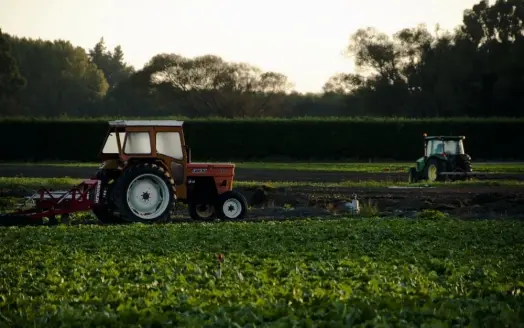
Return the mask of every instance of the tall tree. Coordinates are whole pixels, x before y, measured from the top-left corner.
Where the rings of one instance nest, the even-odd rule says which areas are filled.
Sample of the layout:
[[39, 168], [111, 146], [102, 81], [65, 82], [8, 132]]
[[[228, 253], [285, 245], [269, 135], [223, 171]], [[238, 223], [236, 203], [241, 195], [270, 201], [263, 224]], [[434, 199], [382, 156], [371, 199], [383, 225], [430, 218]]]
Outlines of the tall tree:
[[17, 114], [15, 109], [17, 100], [16, 97], [20, 91], [25, 87], [26, 81], [20, 72], [17, 61], [12, 55], [10, 41], [8, 35], [4, 34], [0, 28], [0, 108], [0, 114]]
[[31, 115], [44, 116], [55, 116], [64, 114], [73, 115], [92, 115], [96, 113], [96, 108], [106, 93], [108, 86], [102, 72], [93, 64], [89, 60], [84, 49], [74, 46], [69, 42], [61, 40], [47, 41], [11, 37], [13, 55], [17, 59], [21, 71], [28, 80], [27, 86], [21, 93], [22, 103]]
[[499, 0], [490, 7], [486, 1], [481, 1], [465, 12], [462, 26], [457, 36], [457, 43], [464, 49], [475, 49], [476, 56], [472, 62], [475, 66], [472, 70], [466, 85], [469, 93], [467, 110], [469, 114], [476, 112], [482, 115], [522, 115], [524, 103], [524, 64], [522, 60], [524, 56], [524, 2], [520, 0]]
[[522, 115], [524, 103], [524, 65], [521, 60], [524, 56], [524, 2], [520, 0], [499, 0], [491, 6], [483, 0], [464, 12], [463, 23], [454, 33], [429, 33], [423, 25], [404, 29], [390, 37], [372, 28], [361, 29], [352, 35], [348, 53], [354, 57], [357, 73], [365, 83], [359, 83], [356, 87], [343, 75], [335, 76], [326, 82], [324, 90], [326, 94], [346, 94], [344, 104], [350, 101], [364, 107], [367, 113], [378, 115], [438, 116], [479, 116]]
[[323, 85], [323, 92], [327, 94], [333, 93], [338, 94], [343, 94], [345, 95], [350, 94], [356, 90], [364, 84], [365, 80], [363, 76], [356, 74], [338, 73], [329, 78], [327, 82]]
[[98, 68], [102, 70], [111, 90], [119, 83], [128, 78], [134, 72], [134, 68], [126, 63], [124, 59], [124, 54], [121, 46], [119, 45], [114, 48], [113, 52], [107, 50], [105, 43], [103, 36], [96, 45], [89, 52], [89, 56], [92, 62], [96, 64]]
[[[291, 89], [292, 85], [284, 75], [273, 72], [264, 72], [253, 66], [243, 63], [230, 63], [217, 56], [208, 55], [192, 58], [187, 58], [174, 54], [159, 54], [151, 59], [142, 70], [136, 73], [142, 79], [133, 79], [149, 90], [147, 96], [150, 100], [155, 98], [155, 108], [169, 114], [181, 114], [191, 116], [247, 116], [270, 115], [283, 110], [279, 105], [286, 93]], [[128, 90], [135, 89], [127, 83], [125, 86]], [[130, 93], [120, 91], [120, 96]]]

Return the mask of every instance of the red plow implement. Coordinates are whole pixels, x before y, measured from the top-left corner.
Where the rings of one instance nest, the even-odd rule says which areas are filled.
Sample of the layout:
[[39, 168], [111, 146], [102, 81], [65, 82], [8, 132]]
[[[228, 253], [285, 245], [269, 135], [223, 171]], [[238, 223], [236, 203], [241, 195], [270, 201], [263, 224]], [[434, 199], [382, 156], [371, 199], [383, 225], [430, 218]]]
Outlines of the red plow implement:
[[89, 211], [99, 203], [101, 198], [101, 180], [93, 179], [87, 179], [72, 188], [68, 191], [54, 191], [44, 188], [39, 189], [36, 193], [31, 196], [25, 197], [27, 202], [23, 205], [30, 203], [34, 203], [32, 208], [9, 213], [0, 214], [0, 226], [44, 225], [47, 218], [49, 224], [54, 224], [58, 223], [56, 216], [60, 215], [63, 223], [66, 221], [71, 213]]

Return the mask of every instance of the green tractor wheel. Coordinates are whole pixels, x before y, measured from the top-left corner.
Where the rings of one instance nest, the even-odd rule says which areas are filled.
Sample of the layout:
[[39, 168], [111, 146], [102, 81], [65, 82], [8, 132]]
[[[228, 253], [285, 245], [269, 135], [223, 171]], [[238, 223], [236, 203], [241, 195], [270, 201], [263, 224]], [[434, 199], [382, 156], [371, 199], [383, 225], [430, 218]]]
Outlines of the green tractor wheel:
[[433, 158], [428, 161], [428, 162], [426, 166], [426, 173], [425, 175], [427, 180], [430, 182], [440, 181], [442, 178], [438, 175], [442, 172], [441, 170], [441, 166], [438, 160], [434, 158]]

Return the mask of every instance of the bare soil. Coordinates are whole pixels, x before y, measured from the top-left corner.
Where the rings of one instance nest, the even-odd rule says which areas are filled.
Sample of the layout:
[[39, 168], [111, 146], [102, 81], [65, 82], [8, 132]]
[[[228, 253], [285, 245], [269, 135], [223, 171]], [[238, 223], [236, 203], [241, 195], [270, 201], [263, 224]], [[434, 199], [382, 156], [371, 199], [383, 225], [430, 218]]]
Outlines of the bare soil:
[[[426, 209], [432, 209], [447, 213], [455, 217], [466, 218], [524, 218], [524, 187], [493, 186], [485, 187], [455, 187], [451, 186], [432, 188], [396, 188], [380, 187], [374, 188], [352, 187], [316, 187], [308, 186], [277, 188], [268, 189], [264, 186], [238, 189], [245, 195], [251, 207], [247, 219], [263, 218], [280, 219], [317, 216], [348, 215], [344, 204], [356, 196], [359, 199], [362, 211], [383, 216], [413, 216]], [[236, 176], [237, 180], [252, 181], [289, 181], [332, 182], [354, 180], [383, 180], [406, 181], [406, 173], [356, 173], [288, 171], [261, 171], [238, 168]], [[26, 167], [0, 167], [0, 176], [51, 177], [60, 177], [85, 178], [91, 176], [94, 168], [55, 167], [49, 166]], [[500, 179], [524, 180], [523, 175], [500, 175]], [[187, 211], [182, 211], [182, 217], [187, 217]]]
[[[302, 216], [343, 214], [347, 212], [344, 205], [356, 196], [360, 203], [361, 210], [371, 214], [377, 214], [381, 216], [414, 216], [419, 212], [429, 209], [436, 210], [461, 218], [501, 218], [505, 217], [518, 218], [524, 217], [524, 187], [483, 187], [459, 188], [447, 187], [414, 189], [392, 188], [354, 188], [340, 187], [332, 188], [328, 187], [322, 188], [316, 187], [278, 188], [262, 192], [263, 188], [246, 188], [241, 190], [251, 204], [255, 208], [250, 216], [264, 216], [269, 213], [279, 216], [298, 217]], [[267, 197], [259, 197], [264, 193]]]

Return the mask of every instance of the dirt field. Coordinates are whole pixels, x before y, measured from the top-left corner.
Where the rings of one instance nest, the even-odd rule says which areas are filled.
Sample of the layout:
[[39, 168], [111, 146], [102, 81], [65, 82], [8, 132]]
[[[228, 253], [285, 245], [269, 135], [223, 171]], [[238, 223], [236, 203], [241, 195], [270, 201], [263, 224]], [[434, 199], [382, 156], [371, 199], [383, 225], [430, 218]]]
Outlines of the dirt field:
[[[301, 217], [340, 214], [347, 212], [343, 204], [352, 200], [352, 195], [356, 194], [363, 209], [372, 213], [377, 213], [381, 216], [397, 216], [412, 217], [422, 210], [433, 209], [461, 218], [501, 218], [505, 217], [520, 218], [524, 217], [524, 188], [514, 187], [485, 187], [457, 188], [449, 187], [410, 189], [398, 188], [353, 188], [339, 187], [335, 188], [301, 187], [279, 188], [265, 191], [266, 197], [260, 197], [262, 188], [247, 188], [242, 191], [251, 203], [258, 208], [251, 212], [251, 217]], [[260, 206], [260, 200], [265, 198], [264, 205]]]
[[[383, 216], [413, 216], [425, 209], [434, 209], [460, 218], [497, 218], [508, 217], [517, 218], [524, 217], [524, 187], [495, 186], [491, 187], [450, 187], [426, 188], [396, 188], [380, 187], [376, 188], [322, 187], [302, 186], [270, 189], [259, 187], [241, 188], [252, 208], [247, 219], [263, 218], [283, 219], [287, 218], [334, 215], [339, 214], [343, 215], [347, 210], [344, 205], [356, 194], [362, 206], [366, 211]], [[354, 180], [383, 180], [406, 181], [406, 173], [358, 173], [286, 171], [276, 170], [263, 172], [249, 169], [237, 169], [236, 178], [242, 181], [287, 181], [332, 182]], [[85, 178], [91, 176], [94, 170], [90, 168], [40, 166], [28, 167], [4, 167], [0, 168], [0, 176], [51, 177], [60, 177]], [[501, 179], [524, 180], [524, 175], [496, 175], [489, 178]], [[183, 209], [179, 214], [183, 217], [187, 217], [187, 212]]]

